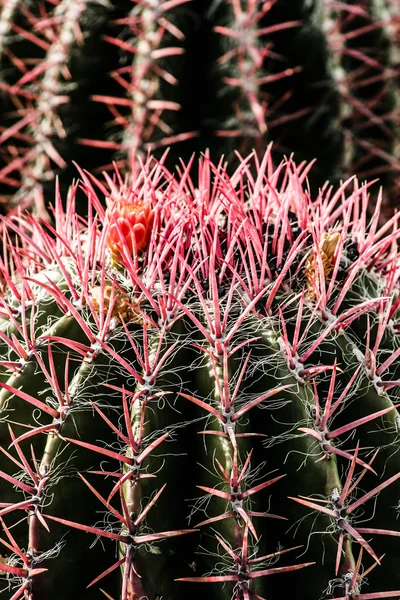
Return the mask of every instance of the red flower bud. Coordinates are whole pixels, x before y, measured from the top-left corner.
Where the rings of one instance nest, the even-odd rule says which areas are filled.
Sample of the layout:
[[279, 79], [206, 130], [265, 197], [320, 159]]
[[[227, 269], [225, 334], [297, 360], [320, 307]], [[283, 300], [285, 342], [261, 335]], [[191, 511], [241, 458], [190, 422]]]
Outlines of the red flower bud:
[[147, 248], [150, 238], [154, 220], [154, 214], [151, 205], [135, 198], [127, 200], [123, 197], [118, 200], [107, 199], [107, 219], [110, 223], [107, 245], [112, 254], [113, 258], [117, 258], [123, 254], [123, 247], [127, 247], [132, 255], [137, 251], [141, 251]]

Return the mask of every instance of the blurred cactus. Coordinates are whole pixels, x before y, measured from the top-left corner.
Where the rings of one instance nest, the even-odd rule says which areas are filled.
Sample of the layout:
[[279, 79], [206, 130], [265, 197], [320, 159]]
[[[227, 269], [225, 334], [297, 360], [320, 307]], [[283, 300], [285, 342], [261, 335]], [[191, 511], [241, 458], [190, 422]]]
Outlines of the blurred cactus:
[[[37, 600], [48, 598], [180, 599], [279, 600], [283, 598], [369, 600], [400, 597], [400, 488], [399, 343], [400, 339], [398, 225], [396, 216], [379, 228], [379, 199], [374, 215], [368, 219], [368, 186], [349, 181], [310, 197], [307, 180], [311, 167], [288, 160], [274, 169], [270, 148], [260, 163], [256, 154], [242, 160], [231, 177], [206, 154], [196, 167], [183, 165], [177, 178], [160, 162], [150, 158], [128, 182], [117, 172], [101, 181], [83, 170], [64, 203], [58, 190], [53, 211], [54, 226], [29, 215], [4, 218], [4, 256], [0, 260], [2, 291], [0, 315], [0, 525], [2, 591], [6, 598]], [[77, 215], [75, 203], [78, 186], [87, 198], [87, 220]]]
[[109, 169], [114, 159], [121, 170], [134, 170], [150, 150], [160, 158], [165, 148], [172, 147], [167, 162], [170, 169], [208, 147], [213, 160], [218, 161], [223, 153], [233, 168], [236, 164], [235, 149], [245, 156], [254, 148], [261, 158], [269, 142], [274, 141], [275, 160], [294, 152], [296, 161], [318, 159], [310, 180], [314, 190], [329, 180], [334, 183], [355, 174], [363, 178], [379, 177], [384, 184], [384, 208], [388, 215], [399, 197], [400, 149], [398, 140], [400, 0], [362, 0], [355, 2], [328, 0], [121, 0], [112, 3], [107, 0], [2, 0], [0, 19], [1, 160], [0, 177], [2, 199], [10, 208], [34, 206], [43, 217], [52, 194], [54, 177], [59, 174], [61, 185], [67, 187], [72, 176], [71, 160], [91, 170]]

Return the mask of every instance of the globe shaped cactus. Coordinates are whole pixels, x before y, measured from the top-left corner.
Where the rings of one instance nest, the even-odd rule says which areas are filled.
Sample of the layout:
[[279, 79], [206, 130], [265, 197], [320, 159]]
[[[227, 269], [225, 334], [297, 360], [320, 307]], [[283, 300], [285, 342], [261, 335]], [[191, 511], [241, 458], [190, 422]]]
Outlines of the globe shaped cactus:
[[[50, 223], [24, 213], [3, 219], [3, 253], [0, 262], [2, 289], [0, 319], [0, 514], [1, 576], [5, 598], [87, 598], [177, 600], [189, 597], [244, 600], [292, 598], [358, 600], [399, 597], [400, 419], [399, 415], [400, 355], [398, 217], [379, 226], [379, 196], [373, 216], [368, 218], [369, 187], [352, 178], [335, 189], [327, 185], [313, 197], [306, 182], [311, 166], [288, 159], [274, 167], [270, 147], [261, 161], [252, 153], [229, 176], [223, 161], [214, 164], [207, 153], [172, 174], [162, 161], [149, 158], [128, 182], [117, 171], [100, 179], [83, 170], [64, 200], [57, 188]], [[75, 201], [82, 191], [87, 199], [87, 217], [78, 216]]]

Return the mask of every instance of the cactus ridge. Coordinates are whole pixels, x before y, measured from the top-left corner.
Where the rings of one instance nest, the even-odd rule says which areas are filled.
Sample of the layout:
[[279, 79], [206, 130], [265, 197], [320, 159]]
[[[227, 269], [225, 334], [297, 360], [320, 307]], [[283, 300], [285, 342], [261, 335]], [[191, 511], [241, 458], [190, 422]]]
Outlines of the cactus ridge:
[[[207, 152], [198, 163], [181, 164], [179, 178], [151, 156], [128, 182], [116, 171], [100, 180], [82, 169], [64, 204], [57, 187], [52, 224], [28, 214], [6, 218], [1, 262], [0, 381], [1, 575], [10, 598], [82, 597], [143, 598], [177, 600], [191, 595], [240, 600], [283, 598], [296, 588], [296, 598], [398, 598], [400, 456], [399, 451], [399, 275], [397, 215], [381, 227], [378, 222], [380, 196], [373, 217], [368, 216], [369, 185], [350, 179], [337, 188], [325, 187], [316, 198], [310, 195], [307, 180], [311, 166], [288, 159], [274, 168], [271, 146], [260, 162], [254, 152], [229, 176], [222, 161], [215, 165]], [[79, 187], [88, 199], [87, 218], [78, 216], [75, 205]]]

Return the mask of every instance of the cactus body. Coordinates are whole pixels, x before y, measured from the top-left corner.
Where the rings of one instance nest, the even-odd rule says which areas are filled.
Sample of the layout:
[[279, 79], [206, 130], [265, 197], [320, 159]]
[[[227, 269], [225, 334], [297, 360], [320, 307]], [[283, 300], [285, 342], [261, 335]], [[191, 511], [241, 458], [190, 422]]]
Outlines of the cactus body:
[[193, 164], [174, 177], [163, 164], [149, 158], [139, 175], [126, 184], [118, 173], [102, 182], [82, 170], [80, 185], [88, 199], [87, 219], [78, 218], [75, 208], [77, 185], [72, 188], [64, 209], [58, 191], [54, 208], [54, 227], [28, 215], [4, 220], [7, 232], [1, 266], [3, 291], [0, 328], [1, 365], [0, 394], [1, 573], [6, 597], [36, 599], [58, 597], [180, 600], [187, 597], [225, 599], [337, 598], [362, 600], [400, 596], [399, 565], [400, 551], [399, 352], [399, 273], [397, 216], [379, 229], [378, 212], [367, 218], [368, 187], [349, 182], [311, 198], [307, 190], [308, 166], [287, 161], [274, 169], [269, 149], [260, 164], [255, 154], [242, 161], [231, 177], [206, 154], [197, 165], [197, 186], [192, 181]]

